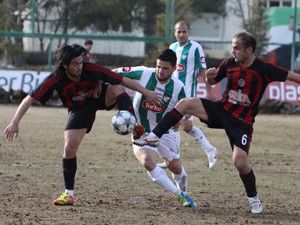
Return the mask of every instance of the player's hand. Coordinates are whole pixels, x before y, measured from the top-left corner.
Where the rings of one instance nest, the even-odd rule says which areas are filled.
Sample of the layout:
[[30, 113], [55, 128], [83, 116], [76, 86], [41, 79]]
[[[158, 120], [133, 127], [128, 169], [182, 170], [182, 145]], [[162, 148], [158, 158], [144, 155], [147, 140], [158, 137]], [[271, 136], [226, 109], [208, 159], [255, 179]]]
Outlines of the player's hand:
[[209, 84], [215, 83], [211, 81], [215, 81], [214, 80], [217, 75], [218, 71], [218, 69], [214, 67], [207, 69], [205, 72], [206, 83]]
[[18, 124], [11, 122], [6, 128], [4, 132], [6, 136], [6, 138], [10, 141], [17, 137], [19, 132]]
[[162, 105], [162, 101], [160, 97], [154, 92], [153, 91], [149, 91], [145, 94], [146, 100], [147, 102], [160, 106]]

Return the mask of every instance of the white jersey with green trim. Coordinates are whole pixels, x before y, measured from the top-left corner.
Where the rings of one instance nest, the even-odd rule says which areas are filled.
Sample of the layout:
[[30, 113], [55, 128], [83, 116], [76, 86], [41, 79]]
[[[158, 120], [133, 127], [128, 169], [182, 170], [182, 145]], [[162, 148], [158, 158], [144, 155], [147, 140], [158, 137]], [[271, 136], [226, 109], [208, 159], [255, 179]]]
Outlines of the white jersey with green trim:
[[177, 64], [176, 71], [172, 74], [180, 79], [184, 84], [187, 97], [194, 97], [196, 93], [197, 79], [198, 74], [202, 69], [206, 69], [206, 65], [205, 56], [201, 45], [197, 42], [192, 40], [188, 40], [188, 42], [181, 47], [178, 42], [173, 43], [168, 47], [176, 53], [177, 59]]
[[155, 68], [150, 68], [142, 66], [136, 67], [127, 67], [119, 68], [115, 71], [121, 75], [137, 81], [140, 85], [151, 91], [153, 91], [161, 98], [163, 102], [163, 106], [154, 105], [146, 101], [144, 96], [138, 92], [135, 92], [133, 99], [133, 104], [138, 123], [143, 125], [145, 127], [145, 131], [148, 132], [152, 131], [157, 124], [166, 113], [173, 109], [178, 101], [186, 96], [185, 93], [184, 84], [180, 80], [173, 76], [171, 78], [168, 83], [162, 84], [156, 77]]

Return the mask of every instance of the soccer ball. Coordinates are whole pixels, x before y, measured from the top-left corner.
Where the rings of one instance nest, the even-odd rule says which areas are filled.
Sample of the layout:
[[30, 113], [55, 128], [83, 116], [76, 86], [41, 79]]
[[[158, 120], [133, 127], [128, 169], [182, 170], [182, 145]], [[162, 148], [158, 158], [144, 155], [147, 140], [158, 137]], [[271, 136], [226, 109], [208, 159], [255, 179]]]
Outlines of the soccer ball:
[[136, 120], [133, 114], [128, 111], [124, 110], [121, 110], [112, 117], [112, 127], [115, 132], [119, 134], [124, 135], [128, 134], [132, 132], [136, 124]]

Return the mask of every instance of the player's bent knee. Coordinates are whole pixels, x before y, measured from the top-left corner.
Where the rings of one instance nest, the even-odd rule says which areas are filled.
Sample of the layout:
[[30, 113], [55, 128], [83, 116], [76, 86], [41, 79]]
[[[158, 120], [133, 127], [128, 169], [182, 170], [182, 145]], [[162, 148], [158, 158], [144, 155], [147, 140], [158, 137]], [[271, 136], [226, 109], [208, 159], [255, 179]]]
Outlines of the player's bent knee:
[[64, 155], [68, 158], [77, 156], [76, 155], [77, 149], [78, 149], [81, 142], [81, 138], [76, 139], [74, 138], [70, 138], [65, 141], [64, 150]]
[[186, 121], [182, 124], [183, 126], [182, 125], [183, 129], [186, 133], [190, 133], [193, 127], [193, 125], [191, 121]]
[[182, 166], [180, 160], [178, 159], [173, 159], [175, 160], [170, 161], [168, 165], [168, 167], [171, 171], [172, 172], [175, 174], [180, 174], [182, 170]]
[[202, 107], [201, 100], [197, 98], [185, 98], [183, 99], [182, 99], [177, 103], [176, 108], [179, 112], [185, 115], [185, 114], [189, 114], [194, 115], [199, 113]]
[[181, 99], [176, 105], [175, 108], [180, 112], [183, 114], [184, 114], [188, 113], [189, 109], [190, 99], [184, 98], [185, 99]]
[[152, 171], [156, 166], [156, 165], [153, 159], [151, 158], [143, 158], [145, 159], [141, 162], [144, 167], [147, 171]]
[[240, 173], [244, 174], [246, 171], [248, 167], [248, 165], [246, 161], [241, 158], [238, 157], [234, 159], [233, 162], [233, 163], [235, 167]]
[[77, 148], [77, 147], [70, 145], [65, 145], [64, 150], [64, 157], [68, 158], [72, 158], [76, 156]]
[[146, 170], [150, 171], [154, 169], [155, 167], [155, 163], [151, 155], [152, 154], [150, 154], [145, 151], [141, 151], [141, 150], [139, 151], [134, 151], [135, 156], [136, 158], [140, 163], [140, 164], [144, 166]]

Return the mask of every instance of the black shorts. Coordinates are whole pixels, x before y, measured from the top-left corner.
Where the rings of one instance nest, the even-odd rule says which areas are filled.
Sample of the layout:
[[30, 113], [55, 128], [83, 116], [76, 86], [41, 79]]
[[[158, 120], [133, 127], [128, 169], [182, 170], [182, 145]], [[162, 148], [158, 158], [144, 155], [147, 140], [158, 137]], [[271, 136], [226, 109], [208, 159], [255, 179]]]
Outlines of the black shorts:
[[249, 125], [231, 115], [229, 112], [225, 111], [220, 103], [201, 98], [202, 104], [205, 109], [208, 116], [208, 121], [201, 121], [207, 124], [207, 126], [211, 128], [215, 128], [224, 129], [229, 139], [232, 150], [234, 145], [236, 146], [248, 153], [250, 145], [252, 138], [253, 128]]
[[66, 125], [65, 130], [76, 129], [81, 129], [86, 128], [87, 130], [86, 134], [87, 133], [89, 133], [92, 128], [93, 124], [95, 120], [97, 110], [111, 110], [115, 105], [115, 104], [108, 106], [105, 105], [105, 100], [107, 89], [107, 87], [111, 84], [103, 83], [102, 86], [101, 92], [99, 96], [100, 97], [96, 99], [91, 97], [86, 98], [86, 102], [84, 106], [76, 107], [69, 109], [68, 114], [67, 122]]

